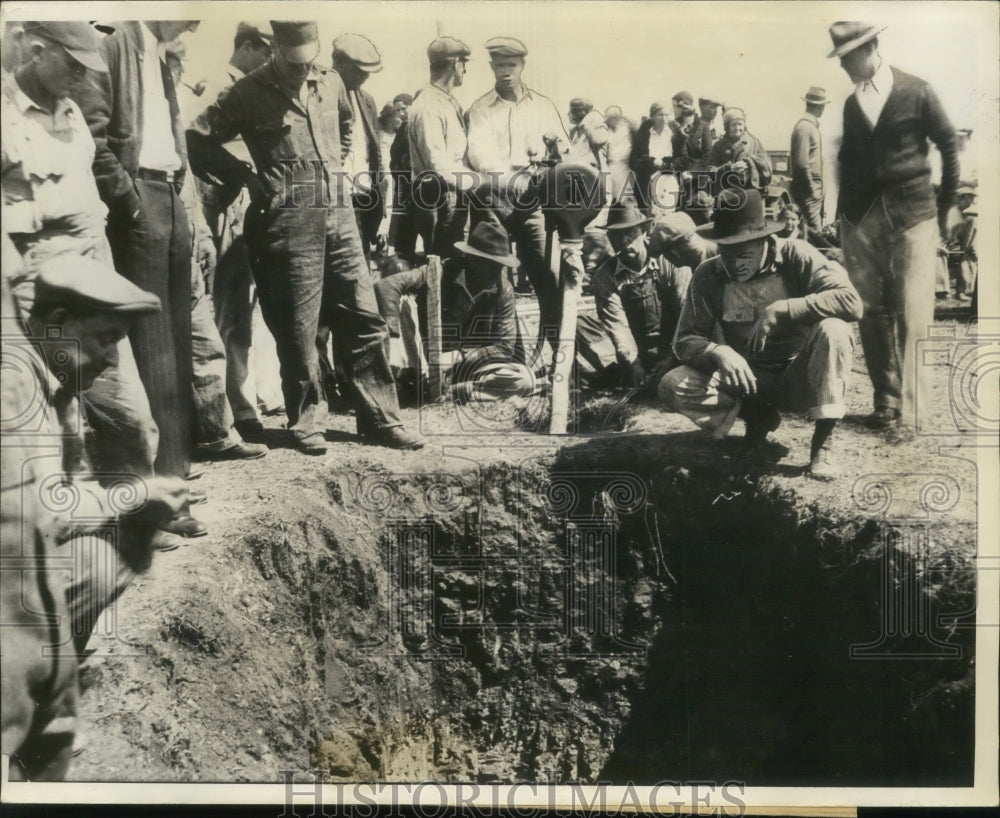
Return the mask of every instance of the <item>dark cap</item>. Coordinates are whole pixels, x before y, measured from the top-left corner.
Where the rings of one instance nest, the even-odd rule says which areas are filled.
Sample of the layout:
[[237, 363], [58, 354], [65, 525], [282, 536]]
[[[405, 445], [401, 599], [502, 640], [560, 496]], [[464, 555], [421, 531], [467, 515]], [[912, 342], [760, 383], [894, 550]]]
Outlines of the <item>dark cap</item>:
[[383, 67], [380, 54], [372, 42], [362, 35], [351, 33], [346, 33], [340, 35], [333, 40], [333, 55], [335, 59], [340, 58], [345, 59], [353, 63], [360, 69], [369, 74], [381, 71]]
[[236, 37], [242, 40], [253, 40], [263, 44], [270, 45], [274, 35], [269, 31], [265, 30], [256, 24], [246, 21], [240, 21], [237, 26]]
[[117, 273], [109, 263], [103, 263], [91, 258], [63, 254], [46, 259], [40, 263], [35, 281], [35, 304], [53, 307], [81, 308], [85, 310], [121, 314], [136, 314], [160, 312], [160, 300], [156, 295], [140, 288]]
[[315, 21], [277, 21], [272, 20], [271, 25], [273, 32], [273, 42], [281, 51], [283, 56], [289, 61], [304, 63], [315, 59], [319, 51], [318, 27]]
[[449, 36], [437, 38], [431, 42], [427, 49], [427, 54], [430, 64], [437, 64], [449, 61], [453, 59], [459, 59], [468, 60], [471, 54], [471, 48], [462, 41]]
[[35, 21], [25, 23], [23, 29], [25, 35], [38, 35], [59, 45], [75, 60], [89, 69], [104, 73], [108, 73], [108, 67], [99, 50], [99, 38], [94, 29], [86, 22]]
[[631, 201], [618, 200], [610, 205], [606, 224], [602, 228], [608, 231], [624, 230], [649, 224], [653, 218], [645, 216]]
[[486, 41], [485, 46], [492, 56], [505, 57], [523, 57], [527, 55], [528, 51], [526, 47], [520, 40], [510, 37], [496, 37]]

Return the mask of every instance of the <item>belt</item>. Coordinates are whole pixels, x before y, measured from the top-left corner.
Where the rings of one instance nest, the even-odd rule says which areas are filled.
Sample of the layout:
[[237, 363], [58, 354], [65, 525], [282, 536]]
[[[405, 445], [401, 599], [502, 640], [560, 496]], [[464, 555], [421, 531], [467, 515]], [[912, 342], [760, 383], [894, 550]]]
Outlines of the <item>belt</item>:
[[139, 168], [136, 174], [136, 178], [141, 180], [154, 181], [171, 184], [178, 178], [180, 172]]

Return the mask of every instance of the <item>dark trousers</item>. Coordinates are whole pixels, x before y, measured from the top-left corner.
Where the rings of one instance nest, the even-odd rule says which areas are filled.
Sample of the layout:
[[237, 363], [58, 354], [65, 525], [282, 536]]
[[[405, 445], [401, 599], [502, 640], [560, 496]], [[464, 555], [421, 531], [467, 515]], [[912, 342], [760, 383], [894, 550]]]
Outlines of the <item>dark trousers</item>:
[[396, 200], [393, 215], [395, 226], [389, 231], [393, 234], [390, 242], [394, 247], [398, 256], [411, 261], [415, 254], [416, 242], [418, 234], [417, 225], [417, 210], [412, 198], [410, 173], [408, 172], [396, 172], [394, 177], [395, 185], [394, 195]]
[[334, 358], [345, 372], [347, 396], [354, 406], [359, 426], [382, 428], [401, 425], [394, 383], [388, 361], [388, 333], [376, 303], [371, 277], [365, 264], [353, 207], [298, 207], [286, 210], [273, 207], [264, 212], [252, 206], [248, 212], [246, 234], [263, 315], [276, 343], [289, 429], [301, 436], [325, 432], [327, 404], [322, 390], [317, 338], [329, 332], [333, 335]]
[[170, 183], [137, 179], [135, 185], [143, 206], [143, 215], [136, 223], [118, 213], [109, 219], [108, 234], [117, 270], [136, 285], [157, 295], [161, 303], [161, 312], [138, 317], [133, 323], [130, 338], [138, 370], [148, 396], [154, 419], [159, 429], [159, 444], [154, 466], [157, 474], [186, 477], [190, 466], [192, 414], [191, 245], [187, 216], [182, 203]]
[[460, 195], [457, 191], [448, 189], [439, 178], [428, 178], [423, 181], [415, 199], [416, 209], [417, 230], [422, 239], [425, 253], [436, 255], [444, 259], [457, 256], [459, 252], [454, 249], [455, 242], [464, 240], [469, 211], [466, 197]]

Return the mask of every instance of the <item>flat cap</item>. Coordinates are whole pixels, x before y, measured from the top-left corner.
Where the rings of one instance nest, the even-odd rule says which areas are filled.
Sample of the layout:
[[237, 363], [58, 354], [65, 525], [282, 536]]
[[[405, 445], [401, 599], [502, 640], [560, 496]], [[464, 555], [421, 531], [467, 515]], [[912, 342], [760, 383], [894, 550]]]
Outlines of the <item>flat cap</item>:
[[510, 37], [496, 37], [487, 41], [485, 44], [486, 49], [494, 56], [505, 57], [522, 57], [527, 55], [528, 51], [525, 45], [520, 40]]
[[440, 63], [455, 59], [468, 59], [472, 53], [470, 47], [462, 41], [449, 36], [437, 38], [431, 42], [427, 49], [428, 60], [432, 64]]
[[317, 56], [319, 49], [318, 27], [316, 21], [279, 21], [271, 20], [274, 44], [280, 48], [283, 56], [288, 60], [294, 62], [308, 62]]
[[236, 37], [245, 40], [254, 40], [265, 44], [270, 45], [273, 37], [272, 31], [265, 31], [262, 27], [254, 23], [246, 21], [240, 21], [237, 26]]
[[108, 67], [98, 48], [99, 38], [94, 29], [85, 22], [33, 21], [24, 24], [23, 31], [25, 35], [39, 35], [59, 45], [75, 60], [89, 69], [104, 73], [108, 73]]
[[109, 263], [100, 262], [92, 258], [63, 254], [46, 259], [40, 264], [35, 281], [35, 303], [39, 305], [83, 308], [90, 311], [123, 314], [137, 314], [159, 312], [160, 300], [156, 295], [140, 288], [117, 273]]
[[704, 96], [699, 98], [698, 102], [700, 106], [709, 105], [709, 104], [714, 105], [722, 106], [722, 103], [718, 97]]
[[381, 71], [383, 67], [380, 54], [372, 42], [362, 35], [351, 33], [346, 33], [340, 35], [333, 40], [333, 52], [334, 58], [341, 58], [350, 61], [363, 71], [367, 73], [375, 73]]

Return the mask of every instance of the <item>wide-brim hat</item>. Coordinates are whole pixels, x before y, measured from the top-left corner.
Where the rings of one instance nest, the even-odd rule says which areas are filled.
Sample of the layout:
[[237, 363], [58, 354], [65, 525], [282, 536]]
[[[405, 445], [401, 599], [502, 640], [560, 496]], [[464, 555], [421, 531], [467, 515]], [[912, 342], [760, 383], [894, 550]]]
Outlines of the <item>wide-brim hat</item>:
[[516, 268], [519, 264], [518, 258], [510, 252], [510, 244], [508, 232], [500, 225], [491, 221], [480, 222], [471, 232], [468, 241], [459, 241], [454, 244], [455, 249], [465, 254], [483, 258], [505, 267]]
[[818, 105], [824, 105], [829, 104], [831, 100], [827, 97], [825, 89], [817, 86], [812, 86], [802, 98], [802, 99], [808, 103]]
[[763, 199], [758, 191], [751, 189], [726, 189], [716, 198], [713, 208], [713, 220], [710, 224], [699, 227], [696, 231], [703, 237], [714, 241], [719, 245], [731, 245], [766, 237], [782, 230], [785, 226], [783, 222], [766, 219]]
[[599, 228], [608, 231], [624, 230], [648, 224], [654, 220], [650, 217], [646, 216], [633, 204], [629, 202], [618, 201], [609, 206], [607, 223]]
[[829, 32], [835, 48], [828, 54], [828, 58], [838, 58], [844, 55], [876, 37], [882, 32], [886, 30], [887, 26], [878, 27], [872, 24], [856, 21], [839, 21], [830, 26]]

